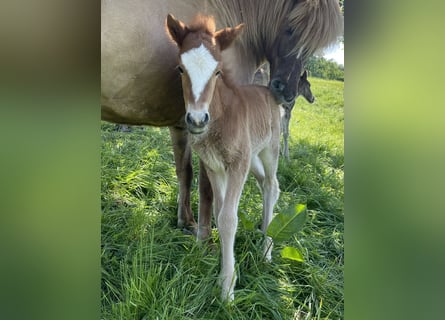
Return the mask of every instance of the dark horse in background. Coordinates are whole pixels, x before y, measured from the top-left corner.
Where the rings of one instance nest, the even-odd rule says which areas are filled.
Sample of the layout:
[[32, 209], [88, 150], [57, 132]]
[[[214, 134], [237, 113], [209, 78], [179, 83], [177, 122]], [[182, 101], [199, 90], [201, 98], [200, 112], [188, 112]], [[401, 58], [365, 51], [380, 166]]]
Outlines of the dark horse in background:
[[201, 239], [207, 238], [210, 231], [211, 208], [213, 196], [206, 172], [201, 168], [199, 179], [199, 217], [202, 230], [197, 230], [190, 204], [190, 193], [192, 177], [191, 150], [184, 121], [185, 109], [177, 65], [178, 48], [167, 36], [165, 30], [165, 18], [170, 12], [182, 21], [189, 22], [198, 11], [215, 17], [217, 29], [245, 23], [246, 30], [230, 49], [224, 51], [222, 59], [231, 72], [231, 76], [241, 84], [252, 83], [255, 70], [267, 60], [270, 64], [271, 85], [270, 89], [279, 103], [294, 101], [296, 94], [295, 78], [301, 74], [300, 65], [295, 61], [303, 61], [316, 51], [329, 45], [342, 33], [342, 17], [337, 0], [191, 0], [101, 0], [101, 91], [102, 119], [110, 122], [134, 125], [169, 126], [179, 183], [178, 212], [178, 226], [190, 229]]
[[[281, 131], [283, 135], [283, 144], [282, 153], [285, 158], [289, 161], [289, 149], [288, 145], [289, 131], [290, 120], [292, 111], [294, 107], [296, 98], [299, 96], [303, 96], [307, 102], [312, 103], [315, 101], [315, 97], [314, 97], [310, 88], [311, 85], [307, 78], [308, 75], [307, 70], [304, 70], [302, 75], [298, 77], [291, 75], [289, 80], [295, 80], [299, 81], [295, 85], [297, 89], [296, 94], [295, 100], [287, 102], [281, 104], [282, 110], [283, 112], [281, 116]], [[258, 69], [254, 76], [254, 84], [262, 85], [267, 86], [269, 82], [269, 67], [268, 63], [266, 63]], [[294, 69], [295, 72], [302, 69], [302, 64], [300, 66]], [[301, 64], [301, 60], [296, 62]], [[292, 82], [288, 82], [289, 87]]]

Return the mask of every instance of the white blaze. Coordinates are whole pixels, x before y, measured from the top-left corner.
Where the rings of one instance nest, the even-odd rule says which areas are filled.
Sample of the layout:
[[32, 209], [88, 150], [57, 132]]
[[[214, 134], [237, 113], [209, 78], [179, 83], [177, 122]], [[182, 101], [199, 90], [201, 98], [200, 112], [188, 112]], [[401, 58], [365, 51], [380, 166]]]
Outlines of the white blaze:
[[181, 55], [181, 60], [183, 65], [187, 71], [191, 81], [192, 87], [192, 91], [196, 101], [198, 101], [201, 94], [205, 87], [207, 83], [210, 79], [216, 68], [218, 63], [207, 49], [202, 43], [201, 46], [197, 48], [192, 49], [186, 52]]

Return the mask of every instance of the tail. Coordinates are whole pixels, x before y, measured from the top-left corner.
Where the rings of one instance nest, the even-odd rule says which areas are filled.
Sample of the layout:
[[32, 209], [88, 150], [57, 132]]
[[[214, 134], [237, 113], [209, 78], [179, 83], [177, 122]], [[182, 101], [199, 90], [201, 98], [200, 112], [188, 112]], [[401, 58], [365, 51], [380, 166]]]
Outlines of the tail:
[[338, 0], [307, 0], [298, 4], [289, 15], [290, 24], [297, 33], [299, 40], [293, 51], [301, 60], [306, 60], [318, 50], [325, 48], [334, 43], [343, 32], [343, 17], [339, 5]]

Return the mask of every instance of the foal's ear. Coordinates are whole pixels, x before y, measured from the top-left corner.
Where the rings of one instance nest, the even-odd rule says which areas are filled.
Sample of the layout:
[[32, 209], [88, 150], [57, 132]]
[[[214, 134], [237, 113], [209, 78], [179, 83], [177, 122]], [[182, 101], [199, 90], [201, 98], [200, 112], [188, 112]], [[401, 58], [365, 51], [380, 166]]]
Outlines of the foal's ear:
[[188, 31], [187, 27], [184, 23], [179, 20], [175, 19], [174, 15], [168, 14], [167, 18], [166, 19], [166, 26], [171, 39], [175, 41], [180, 47]]
[[221, 51], [224, 50], [229, 47], [232, 43], [238, 36], [241, 32], [245, 26], [245, 24], [241, 24], [233, 28], [225, 28], [216, 32], [215, 35], [216, 42], [219, 44]]
[[308, 76], [306, 68], [301, 76], [302, 79], [306, 80], [307, 78], [307, 74]]

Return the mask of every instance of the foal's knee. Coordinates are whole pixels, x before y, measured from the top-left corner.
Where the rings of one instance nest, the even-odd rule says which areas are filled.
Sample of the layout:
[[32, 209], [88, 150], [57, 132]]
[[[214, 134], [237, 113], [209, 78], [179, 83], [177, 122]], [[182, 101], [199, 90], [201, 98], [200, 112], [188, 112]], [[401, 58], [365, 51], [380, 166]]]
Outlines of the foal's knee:
[[234, 238], [236, 231], [238, 222], [238, 218], [236, 212], [235, 214], [224, 212], [224, 210], [221, 210], [221, 211], [217, 217], [217, 226], [220, 233], [220, 235], [221, 239], [226, 238]]

